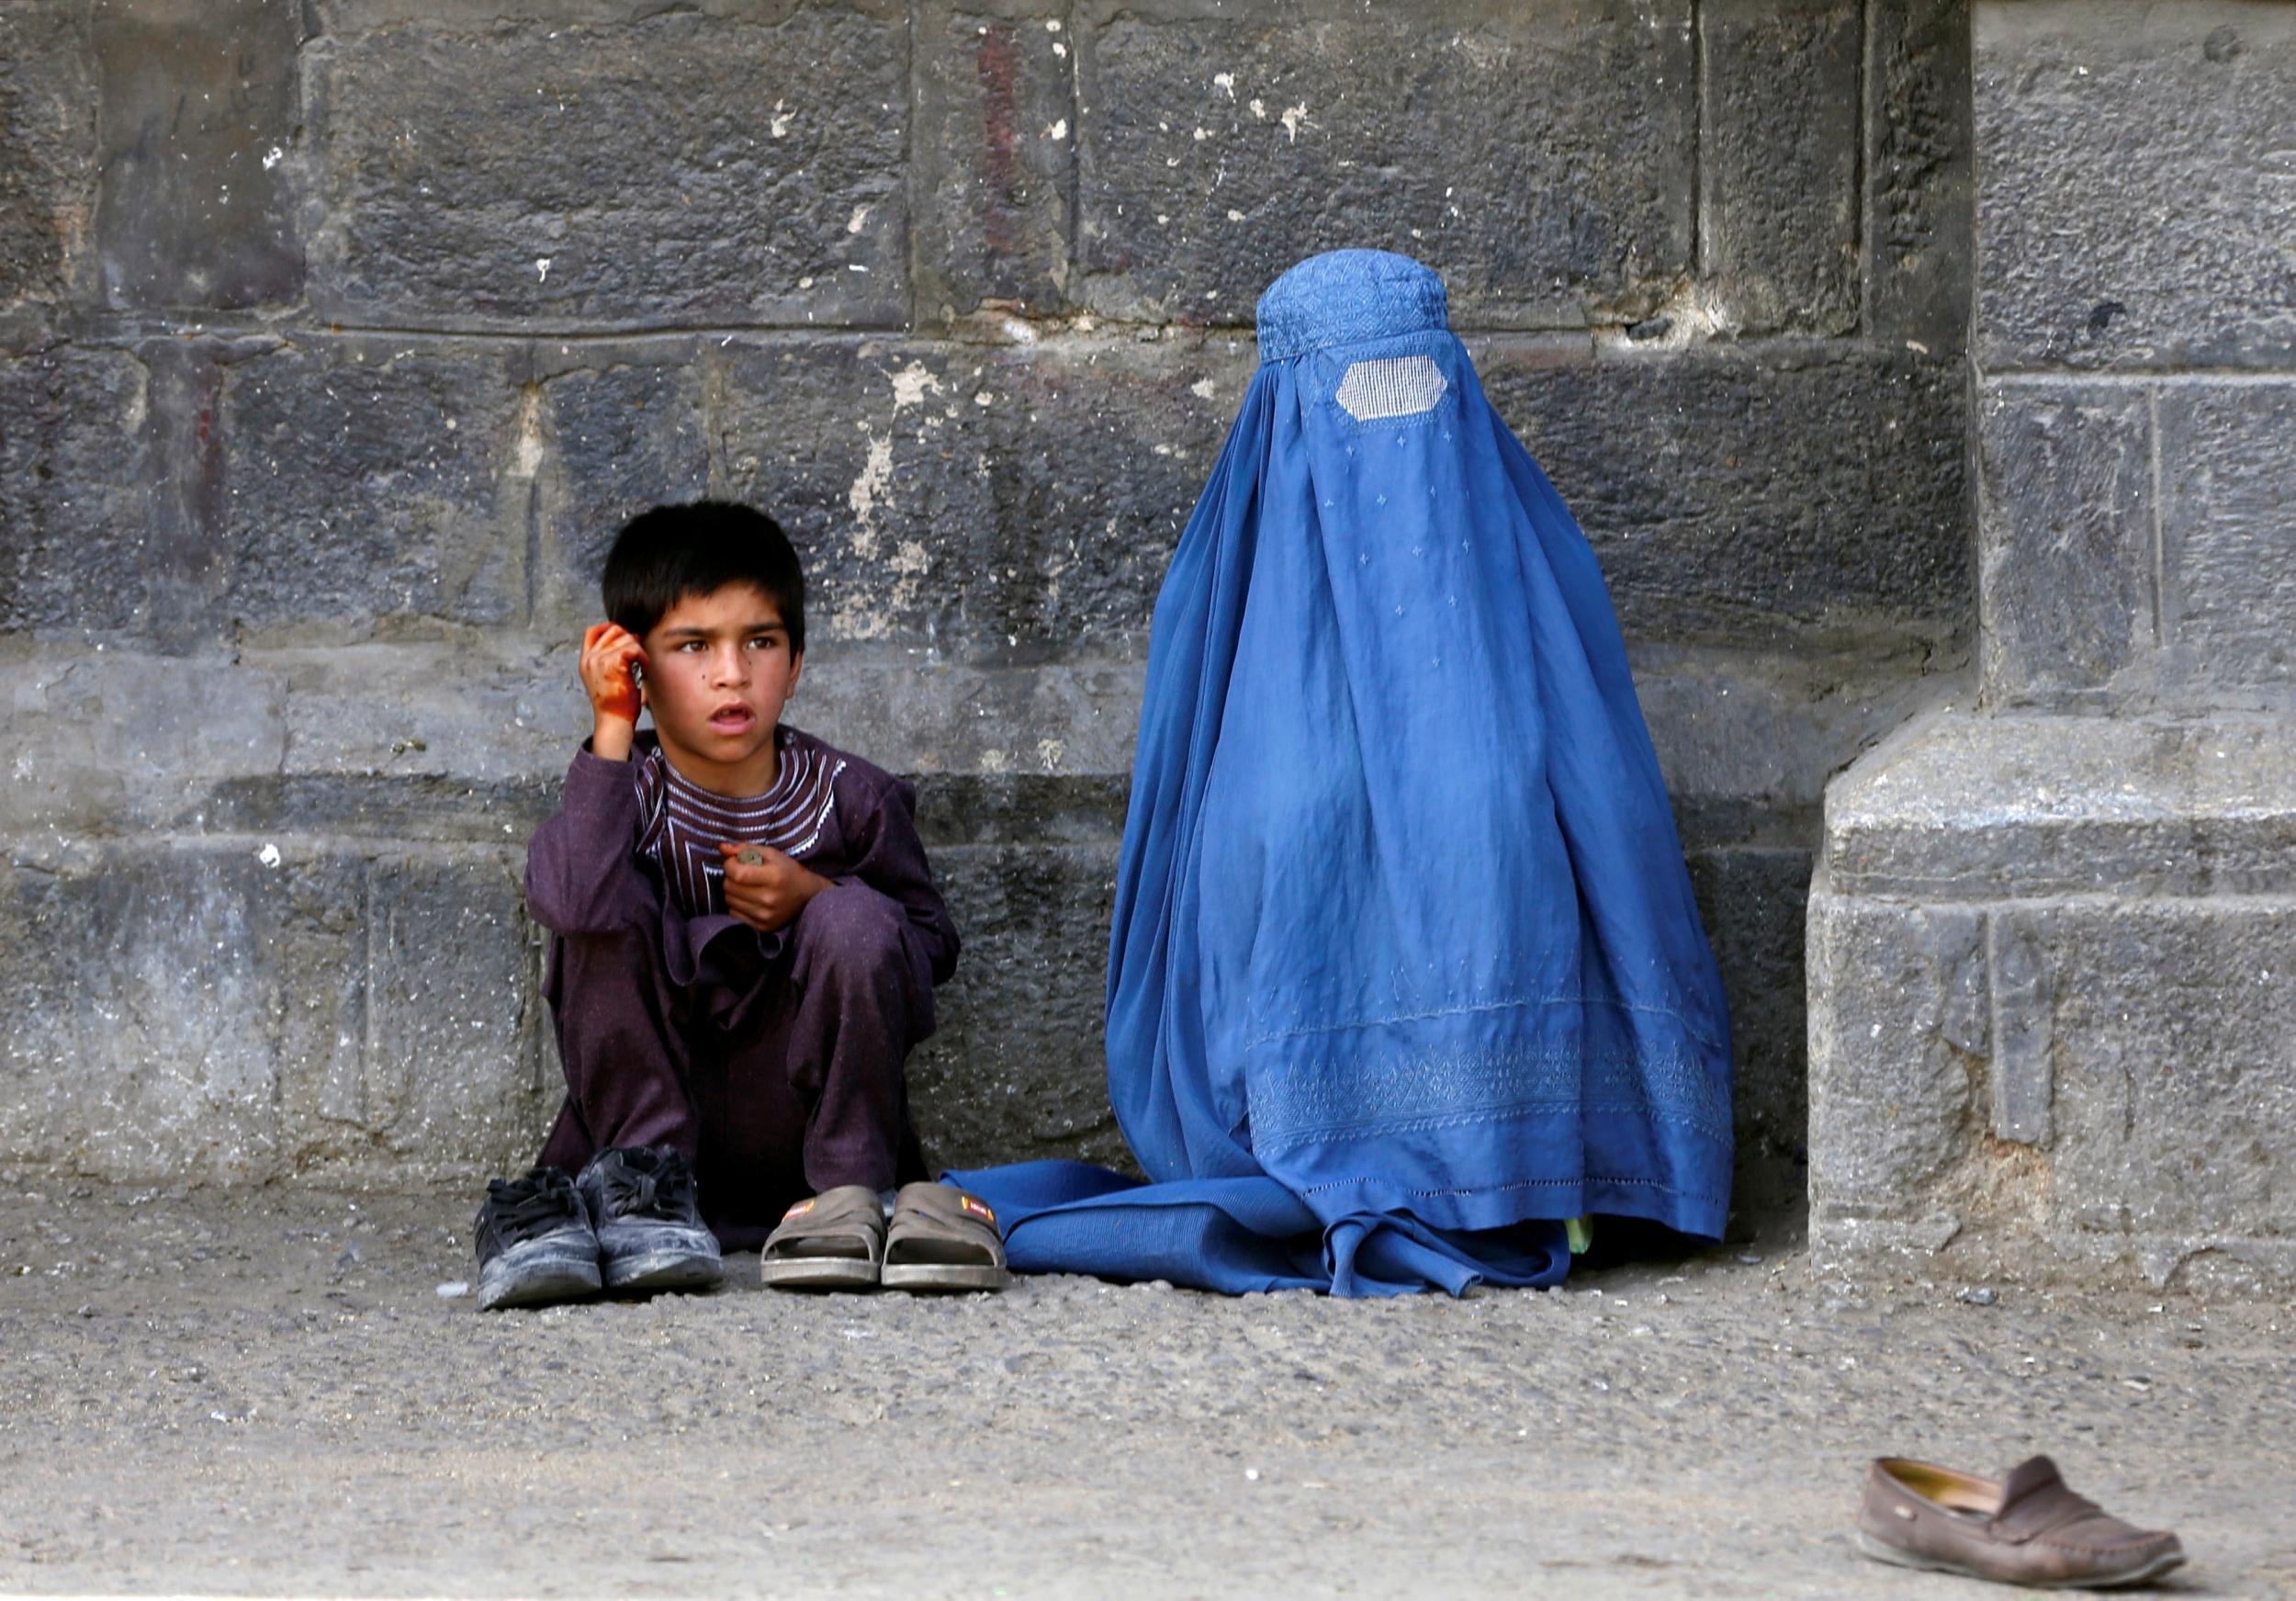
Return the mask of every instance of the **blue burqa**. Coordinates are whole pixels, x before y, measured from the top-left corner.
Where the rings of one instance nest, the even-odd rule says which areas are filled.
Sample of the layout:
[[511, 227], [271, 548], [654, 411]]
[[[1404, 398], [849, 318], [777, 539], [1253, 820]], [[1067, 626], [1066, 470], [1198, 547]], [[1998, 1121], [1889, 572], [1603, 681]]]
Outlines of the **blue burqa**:
[[1171, 562], [1156, 607], [1109, 949], [1106, 1046], [1111, 1103], [1148, 1182], [1055, 1161], [951, 1175], [999, 1210], [1014, 1267], [1239, 1291], [1304, 1287], [1357, 1295], [1559, 1280], [1569, 1263], [1562, 1220], [1593, 1213], [1649, 1219], [1691, 1235], [1719, 1236], [1731, 1174], [1730, 1059], [1726, 1006], [1604, 583], [1589, 544], [1543, 472], [1485, 400], [1433, 271], [1400, 254], [1349, 250], [1310, 258], [1277, 279], [1257, 308], [1261, 366]]

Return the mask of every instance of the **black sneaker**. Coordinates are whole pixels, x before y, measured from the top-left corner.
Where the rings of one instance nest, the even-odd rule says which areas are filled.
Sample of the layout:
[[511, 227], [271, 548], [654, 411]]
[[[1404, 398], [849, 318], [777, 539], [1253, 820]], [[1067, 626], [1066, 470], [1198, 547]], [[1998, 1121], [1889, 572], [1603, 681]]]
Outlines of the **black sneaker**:
[[557, 1167], [536, 1167], [521, 1179], [491, 1179], [473, 1228], [479, 1269], [479, 1303], [481, 1310], [540, 1305], [594, 1293], [601, 1288], [599, 1241], [571, 1177]]
[[724, 1272], [718, 1242], [699, 1216], [692, 1167], [677, 1152], [643, 1146], [607, 1149], [592, 1158], [576, 1181], [597, 1232], [606, 1289], [621, 1292], [706, 1289], [720, 1282]]

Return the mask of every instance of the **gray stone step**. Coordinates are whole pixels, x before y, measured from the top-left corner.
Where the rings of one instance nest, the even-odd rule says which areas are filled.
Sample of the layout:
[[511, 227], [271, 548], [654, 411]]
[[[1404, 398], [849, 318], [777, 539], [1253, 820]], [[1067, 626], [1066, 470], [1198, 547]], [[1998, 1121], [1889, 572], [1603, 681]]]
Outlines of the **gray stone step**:
[[[10, 863], [0, 895], [0, 1002], [14, 1023], [0, 1058], [0, 1161], [127, 1181], [458, 1182], [524, 1161], [557, 1103], [557, 1070], [537, 989], [542, 938], [520, 906], [524, 840], [551, 808], [582, 716], [565, 649], [497, 640], [243, 650], [236, 660], [60, 648], [0, 665], [0, 725], [15, 773], [0, 795], [0, 831]], [[968, 668], [828, 644], [812, 663], [793, 718], [863, 753], [891, 750], [919, 787], [919, 825], [967, 944], [958, 976], [940, 995], [940, 1030], [911, 1063], [917, 1108], [932, 1155], [955, 1165], [1055, 1155], [1120, 1160], [1100, 1057], [1106, 941], [1141, 682], [1137, 662]], [[1700, 900], [1732, 998], [1738, 1050], [1741, 1203], [1772, 1211], [1799, 1198], [1803, 1148], [1803, 905], [1824, 777], [1906, 716], [1924, 688], [1900, 667], [1648, 646], [1636, 662], [1642, 698], [1666, 767]]]
[[2296, 720], [2233, 713], [2178, 719], [1983, 716], [1950, 709], [1922, 719], [1859, 762], [1828, 790], [1823, 852], [1808, 908], [1811, 1199], [1813, 1237], [1826, 1250], [1934, 1243], [1964, 1227], [2006, 1251], [2036, 1241], [2063, 1257], [2133, 1261], [2159, 1280], [2204, 1252], [2282, 1278], [2296, 1269]]

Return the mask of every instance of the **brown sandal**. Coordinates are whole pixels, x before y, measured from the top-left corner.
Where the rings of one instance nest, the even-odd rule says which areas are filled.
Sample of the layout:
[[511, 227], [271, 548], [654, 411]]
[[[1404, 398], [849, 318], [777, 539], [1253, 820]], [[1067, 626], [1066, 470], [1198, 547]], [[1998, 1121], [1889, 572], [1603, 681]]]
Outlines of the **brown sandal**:
[[881, 1281], [885, 1287], [911, 1291], [996, 1291], [1007, 1287], [1011, 1278], [994, 1212], [975, 1196], [940, 1183], [916, 1182], [904, 1186], [897, 1195], [884, 1250]]
[[878, 1285], [886, 1236], [882, 1203], [876, 1191], [864, 1185], [840, 1186], [793, 1205], [766, 1241], [760, 1255], [760, 1281], [770, 1287], [802, 1290], [850, 1290], [872, 1288]]

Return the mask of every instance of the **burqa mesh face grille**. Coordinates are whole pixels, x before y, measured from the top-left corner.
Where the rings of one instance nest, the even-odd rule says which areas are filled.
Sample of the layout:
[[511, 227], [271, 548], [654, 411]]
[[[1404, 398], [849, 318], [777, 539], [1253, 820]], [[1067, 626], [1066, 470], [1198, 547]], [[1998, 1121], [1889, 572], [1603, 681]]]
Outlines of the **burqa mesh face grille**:
[[1438, 404], [1448, 385], [1434, 360], [1424, 355], [1356, 362], [1347, 367], [1335, 396], [1338, 404], [1359, 423], [1427, 413]]

